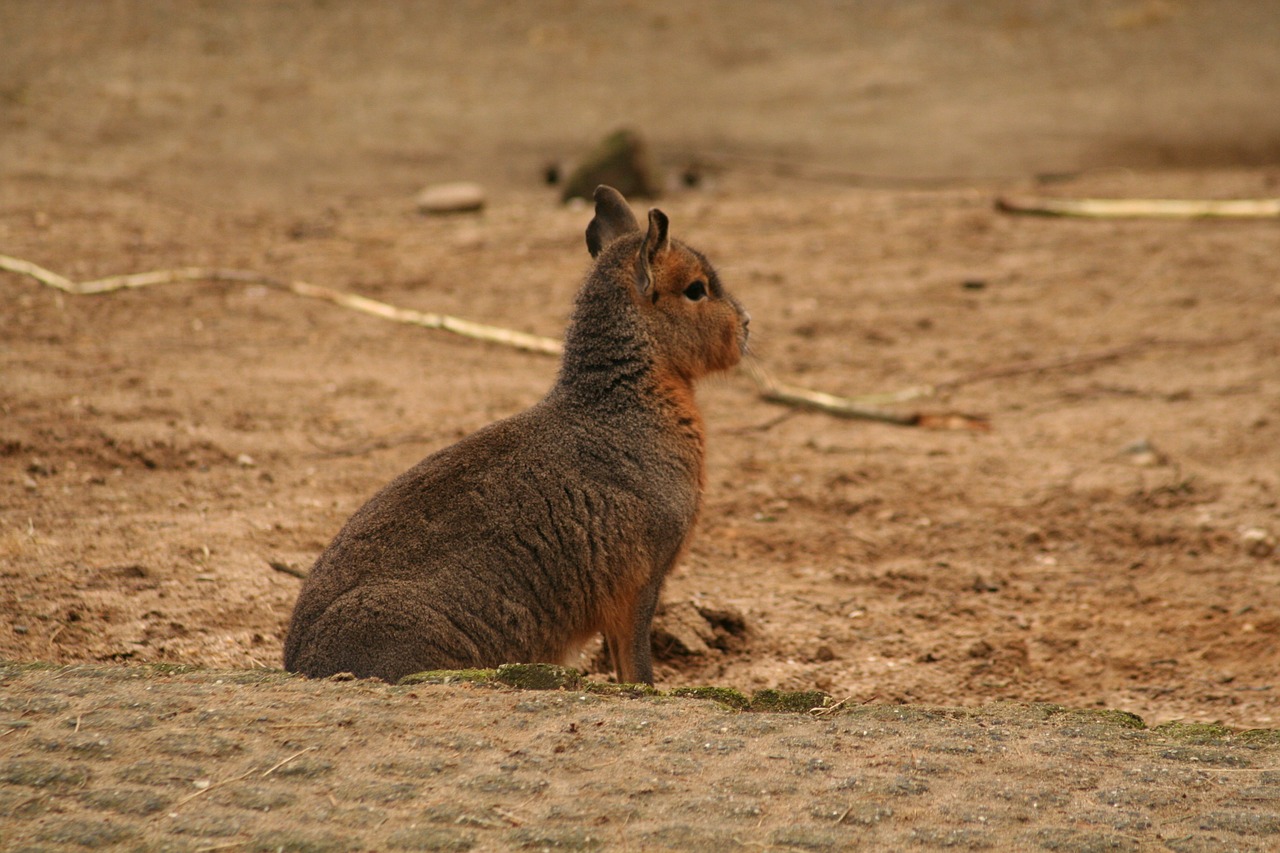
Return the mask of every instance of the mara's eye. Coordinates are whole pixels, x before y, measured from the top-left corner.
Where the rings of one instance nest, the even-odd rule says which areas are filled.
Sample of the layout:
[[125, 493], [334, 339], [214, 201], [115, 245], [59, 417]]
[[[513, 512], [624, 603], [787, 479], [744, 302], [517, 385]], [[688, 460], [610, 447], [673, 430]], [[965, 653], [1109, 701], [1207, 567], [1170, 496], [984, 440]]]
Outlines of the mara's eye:
[[704, 299], [707, 295], [707, 286], [705, 281], [699, 279], [694, 281], [686, 287], [683, 293], [685, 297], [692, 301], [698, 301]]

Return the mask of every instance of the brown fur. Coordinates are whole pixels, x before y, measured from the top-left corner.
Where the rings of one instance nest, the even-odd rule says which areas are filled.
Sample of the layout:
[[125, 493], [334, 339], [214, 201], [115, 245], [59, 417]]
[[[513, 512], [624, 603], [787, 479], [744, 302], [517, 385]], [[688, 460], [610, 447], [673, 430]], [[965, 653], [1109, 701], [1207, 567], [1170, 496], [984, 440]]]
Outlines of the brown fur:
[[698, 515], [704, 483], [704, 427], [692, 390], [698, 377], [735, 365], [745, 348], [748, 318], [703, 256], [667, 235], [667, 217], [654, 209], [643, 232], [620, 193], [601, 186], [586, 241], [596, 261], [577, 297], [558, 381], [534, 408], [486, 427], [425, 459], [386, 486], [352, 517], [321, 556], [300, 591], [285, 644], [285, 668], [316, 677], [342, 672], [392, 681], [421, 670], [493, 666], [507, 662], [561, 662], [602, 631], [621, 680], [652, 683], [650, 625], [663, 579], [682, 553]]

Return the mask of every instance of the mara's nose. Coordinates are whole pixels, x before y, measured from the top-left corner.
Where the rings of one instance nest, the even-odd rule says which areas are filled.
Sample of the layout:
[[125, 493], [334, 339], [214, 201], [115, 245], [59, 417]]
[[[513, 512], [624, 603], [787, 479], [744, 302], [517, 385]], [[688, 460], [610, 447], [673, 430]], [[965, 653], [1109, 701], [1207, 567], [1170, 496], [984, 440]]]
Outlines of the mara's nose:
[[751, 315], [744, 309], [740, 310], [741, 316], [741, 321], [744, 328], [748, 327], [751, 319]]

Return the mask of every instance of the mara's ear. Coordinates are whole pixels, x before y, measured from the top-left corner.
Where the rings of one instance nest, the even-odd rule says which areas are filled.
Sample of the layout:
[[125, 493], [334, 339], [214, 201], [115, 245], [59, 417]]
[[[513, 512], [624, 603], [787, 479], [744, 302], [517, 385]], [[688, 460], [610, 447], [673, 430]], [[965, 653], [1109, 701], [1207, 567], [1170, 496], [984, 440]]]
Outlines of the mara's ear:
[[622, 194], [610, 186], [601, 185], [594, 191], [595, 215], [586, 230], [586, 241], [590, 255], [595, 258], [605, 246], [619, 237], [639, 231], [639, 224]]
[[652, 263], [658, 254], [666, 250], [668, 246], [668, 218], [660, 209], [650, 209], [648, 217], [648, 230], [640, 248], [635, 264], [635, 278], [638, 291], [643, 295], [649, 292], [653, 284]]

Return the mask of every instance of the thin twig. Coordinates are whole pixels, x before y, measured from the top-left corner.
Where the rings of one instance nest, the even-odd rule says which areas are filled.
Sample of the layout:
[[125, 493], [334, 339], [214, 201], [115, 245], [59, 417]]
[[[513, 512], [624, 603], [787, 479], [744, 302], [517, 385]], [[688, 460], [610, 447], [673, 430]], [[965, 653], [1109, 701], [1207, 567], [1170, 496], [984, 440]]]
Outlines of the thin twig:
[[905, 413], [894, 412], [880, 407], [880, 403], [912, 399], [933, 394], [936, 390], [931, 386], [918, 386], [890, 395], [885, 394], [854, 398], [842, 397], [778, 382], [764, 366], [754, 359], [750, 358], [743, 363], [743, 368], [756, 384], [761, 398], [767, 401], [800, 408], [814, 410], [845, 418], [869, 420], [904, 426], [916, 426], [928, 429], [984, 431], [991, 429], [988, 420], [983, 416], [950, 412], [936, 413], [913, 412]]
[[1002, 212], [1049, 216], [1065, 216], [1091, 218], [1155, 218], [1178, 219], [1201, 218], [1280, 218], [1280, 199], [1195, 200], [1191, 199], [1078, 199], [1039, 197], [999, 197], [995, 207]]
[[849, 696], [829, 706], [810, 709], [809, 714], [816, 718], [821, 718], [833, 714], [843, 708], [853, 697]]
[[495, 804], [490, 809], [506, 822], [515, 827], [522, 827], [522, 822], [508, 811], [504, 810]]
[[1242, 338], [1214, 338], [1203, 340], [1189, 340], [1146, 338], [1132, 343], [1088, 353], [1051, 359], [1029, 361], [977, 371], [938, 383], [934, 387], [940, 391], [953, 389], [977, 382], [1026, 374], [1060, 370], [1107, 362], [1151, 348], [1163, 347], [1201, 348], [1232, 345], [1246, 339]]
[[274, 570], [300, 579], [304, 579], [308, 576], [308, 572], [293, 567], [282, 561], [272, 560], [267, 563]]
[[303, 749], [288, 757], [282, 760], [261, 774], [264, 778], [276, 770], [293, 760], [310, 751], [317, 749], [319, 748], [315, 746], [311, 746]]
[[300, 295], [321, 299], [358, 311], [398, 322], [446, 331], [465, 337], [501, 344], [522, 350], [550, 355], [560, 355], [563, 351], [563, 344], [555, 339], [473, 322], [448, 315], [421, 312], [394, 306], [364, 297], [298, 281], [287, 283], [287, 289]]
[[744, 369], [757, 385], [761, 397], [767, 401], [816, 410], [843, 417], [873, 420], [902, 425], [915, 425], [919, 420], [919, 414], [901, 414], [861, 404], [856, 400], [784, 384], [777, 381], [759, 361], [749, 357], [743, 364]]
[[249, 271], [216, 268], [190, 267], [107, 277], [77, 284], [56, 273], [21, 259], [0, 254], [0, 269], [28, 276], [44, 284], [75, 295], [94, 295], [121, 290], [192, 281], [214, 281], [261, 285], [336, 304], [346, 308], [397, 322], [450, 332], [462, 336], [501, 344], [523, 350], [558, 356], [563, 350], [562, 344], [554, 339], [473, 322], [448, 315], [424, 312], [394, 306], [372, 299], [296, 280], [290, 281]]
[[230, 778], [211, 784], [180, 800], [175, 803], [171, 808], [176, 808], [214, 789], [243, 779], [251, 775], [256, 772], [256, 768], [253, 768], [238, 776]]
[[1097, 352], [1051, 359], [1031, 361], [977, 371], [938, 383], [937, 388], [949, 390], [968, 384], [994, 379], [1084, 366], [1111, 361], [1140, 350], [1151, 345], [1151, 339]]
[[782, 412], [770, 418], [763, 423], [733, 428], [728, 431], [734, 434], [740, 434], [756, 432], [765, 432], [793, 417], [800, 413], [801, 409], [792, 409]]

